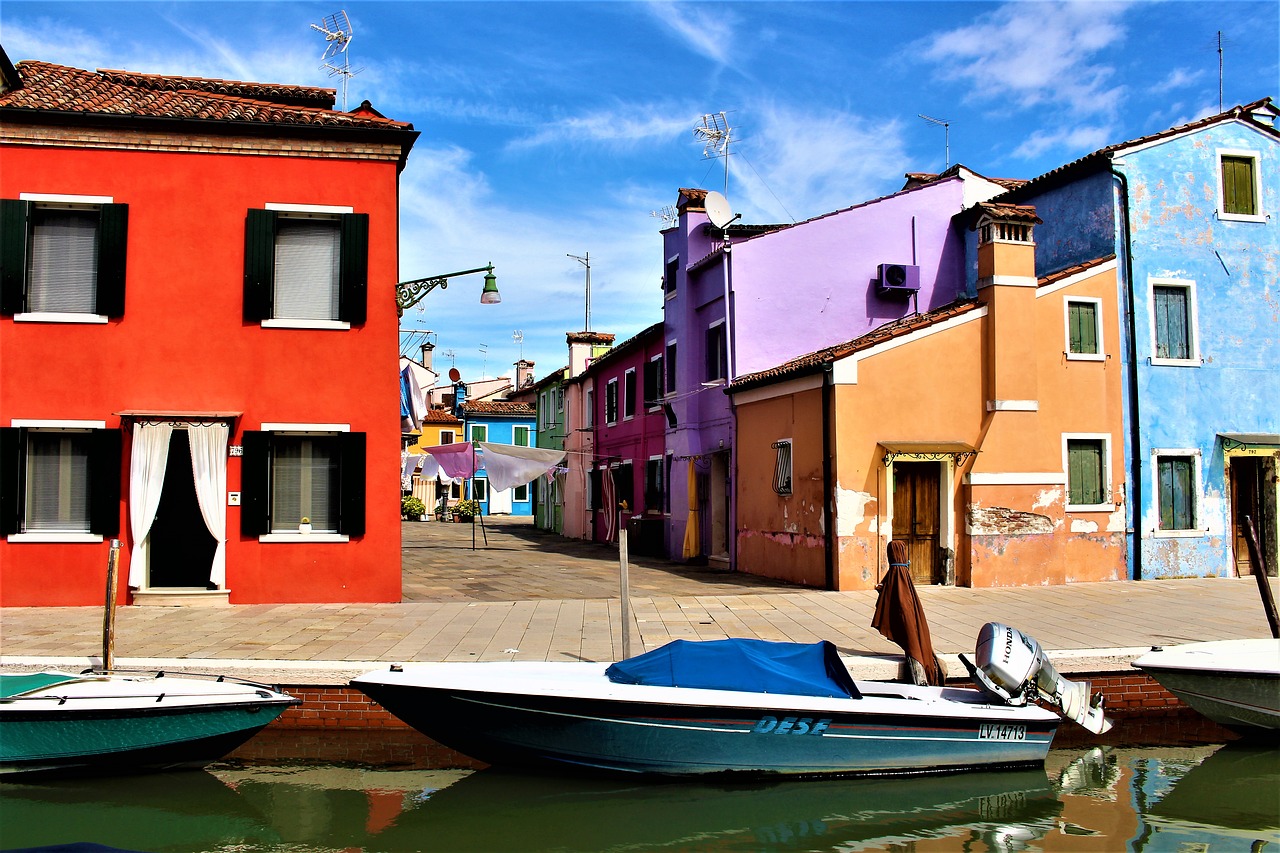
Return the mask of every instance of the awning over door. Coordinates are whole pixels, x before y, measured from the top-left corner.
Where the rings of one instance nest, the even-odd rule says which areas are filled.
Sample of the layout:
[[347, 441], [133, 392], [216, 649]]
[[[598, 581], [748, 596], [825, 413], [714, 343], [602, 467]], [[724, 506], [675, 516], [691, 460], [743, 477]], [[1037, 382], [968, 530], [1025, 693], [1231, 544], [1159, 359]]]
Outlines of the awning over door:
[[966, 460], [980, 452], [967, 442], [957, 441], [887, 441], [878, 443], [885, 450], [883, 464], [887, 467], [900, 458], [914, 460], [937, 461], [951, 459], [956, 466], [963, 465]]
[[1280, 434], [1254, 433], [1218, 433], [1223, 443], [1224, 449], [1229, 450], [1256, 449], [1280, 449]]

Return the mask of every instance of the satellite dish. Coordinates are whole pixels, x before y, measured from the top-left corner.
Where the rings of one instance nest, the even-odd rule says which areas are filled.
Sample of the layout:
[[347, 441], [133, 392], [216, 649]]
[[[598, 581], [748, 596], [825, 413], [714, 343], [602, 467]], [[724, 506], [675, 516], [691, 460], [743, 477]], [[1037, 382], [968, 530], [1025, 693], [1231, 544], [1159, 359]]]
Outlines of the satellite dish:
[[714, 191], [708, 191], [705, 201], [705, 208], [708, 218], [717, 229], [724, 229], [734, 218], [728, 201], [721, 193]]
[[455, 383], [460, 381], [461, 377], [460, 373], [456, 367], [451, 367], [448, 373], [450, 380]]

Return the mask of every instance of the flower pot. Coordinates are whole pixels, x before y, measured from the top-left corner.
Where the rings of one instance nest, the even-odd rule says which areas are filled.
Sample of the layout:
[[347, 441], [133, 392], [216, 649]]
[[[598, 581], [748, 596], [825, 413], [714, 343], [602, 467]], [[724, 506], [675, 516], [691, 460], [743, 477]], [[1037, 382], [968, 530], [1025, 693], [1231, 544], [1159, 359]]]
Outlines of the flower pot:
[[469, 524], [474, 522], [474, 516], [467, 514], [456, 514], [455, 519], [460, 523], [464, 523]]

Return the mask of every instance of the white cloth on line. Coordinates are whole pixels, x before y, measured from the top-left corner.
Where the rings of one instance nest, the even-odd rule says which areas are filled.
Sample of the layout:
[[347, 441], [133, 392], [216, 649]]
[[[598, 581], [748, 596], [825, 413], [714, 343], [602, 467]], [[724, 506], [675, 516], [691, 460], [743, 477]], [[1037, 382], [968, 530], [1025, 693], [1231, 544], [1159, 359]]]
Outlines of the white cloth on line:
[[526, 447], [486, 442], [476, 442], [484, 454], [484, 466], [491, 489], [501, 490], [528, 483], [563, 461], [567, 455], [564, 450]]

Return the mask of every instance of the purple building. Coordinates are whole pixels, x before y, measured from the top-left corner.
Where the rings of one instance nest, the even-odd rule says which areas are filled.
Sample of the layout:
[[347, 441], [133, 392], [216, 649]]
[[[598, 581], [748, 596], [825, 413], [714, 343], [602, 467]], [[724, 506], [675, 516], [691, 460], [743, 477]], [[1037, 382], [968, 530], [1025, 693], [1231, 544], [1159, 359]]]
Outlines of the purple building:
[[945, 305], [961, 294], [975, 293], [976, 260], [966, 256], [965, 239], [955, 215], [1020, 183], [988, 179], [957, 165], [940, 175], [909, 175], [905, 187], [897, 193], [791, 225], [729, 225], [725, 231], [715, 228], [706, 217], [706, 190], [680, 189], [677, 223], [664, 231], [664, 409], [667, 416], [666, 447], [671, 463], [668, 555], [732, 567], [734, 436], [732, 410], [722, 387], [738, 375], [769, 369], [798, 356], [858, 336], [890, 321]]

